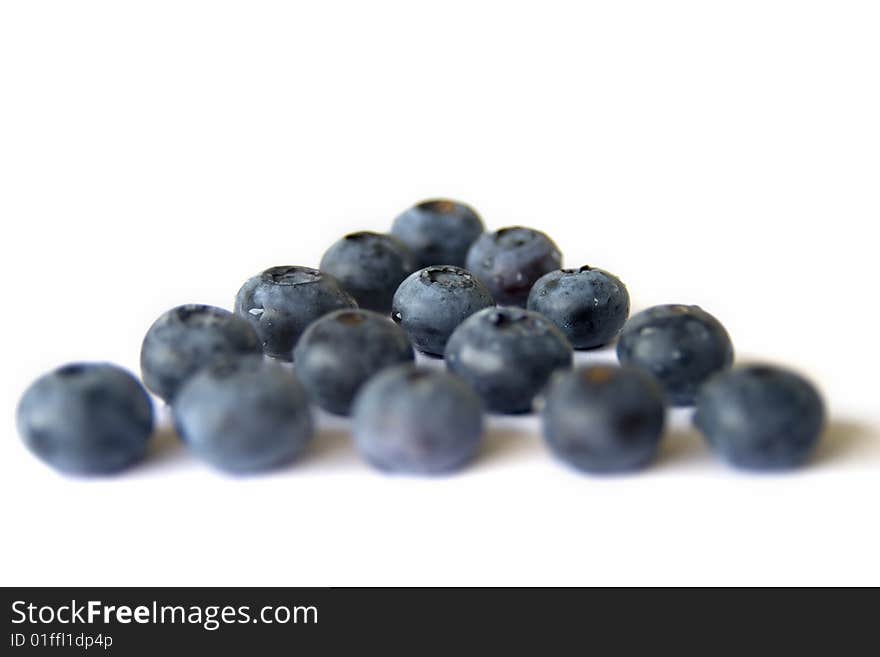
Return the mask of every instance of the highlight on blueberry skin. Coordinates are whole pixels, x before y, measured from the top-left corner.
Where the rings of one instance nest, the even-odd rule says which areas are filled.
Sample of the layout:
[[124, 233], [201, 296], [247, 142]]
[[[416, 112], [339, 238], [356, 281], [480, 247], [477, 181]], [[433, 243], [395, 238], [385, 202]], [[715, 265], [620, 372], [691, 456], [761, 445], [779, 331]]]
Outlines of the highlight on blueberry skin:
[[558, 458], [579, 470], [591, 473], [610, 473], [631, 471], [645, 466], [654, 459], [664, 430], [665, 418], [664, 394], [653, 377], [640, 369], [600, 365], [557, 373], [543, 396], [542, 424], [546, 443]]
[[805, 463], [814, 451], [820, 439], [826, 420], [825, 404], [815, 386], [800, 375], [786, 369], [769, 365], [739, 366], [717, 375], [702, 387], [697, 398], [694, 424], [702, 433], [713, 450], [733, 466], [753, 470], [780, 470], [794, 468]]
[[465, 266], [468, 248], [484, 232], [484, 225], [478, 214], [469, 205], [446, 199], [433, 199], [420, 202], [399, 215], [393, 222], [391, 233], [405, 243], [415, 257], [415, 266], [419, 269], [433, 265], [444, 265]]
[[316, 404], [334, 414], [349, 415], [356, 394], [365, 382], [385, 368], [414, 361], [414, 350], [404, 331], [387, 317], [371, 311], [360, 309], [346, 309], [333, 312], [312, 323], [303, 334], [294, 351], [297, 375]]
[[232, 473], [251, 473], [274, 469], [293, 461], [305, 450], [313, 436], [313, 420], [306, 393], [295, 375], [278, 362], [266, 360], [261, 356], [245, 356], [231, 359], [204, 369], [191, 378], [179, 393], [172, 406], [175, 427], [187, 447], [198, 457], [218, 469]]
[[244, 319], [224, 309], [206, 305], [190, 304], [174, 308], [162, 314], [150, 327], [142, 343], [140, 361], [143, 381], [147, 388], [167, 402], [171, 401], [184, 383], [198, 370], [220, 359], [236, 355], [263, 353], [259, 337], [253, 327]]
[[288, 361], [292, 358], [293, 348], [308, 325], [324, 315], [339, 309], [357, 307], [357, 303], [333, 276], [315, 269], [299, 266], [278, 266], [270, 268], [246, 281], [236, 296], [235, 313], [247, 320], [256, 331], [266, 354], [275, 358]]
[[620, 334], [617, 345], [617, 353], [620, 364], [643, 368], [655, 376], [663, 387], [670, 403], [676, 406], [692, 406], [699, 387], [713, 375], [730, 367], [734, 356], [733, 346], [726, 330], [717, 319], [697, 306], [677, 305], [661, 305], [642, 311], [628, 320]]
[[145, 455], [154, 424], [153, 410], [149, 395], [137, 379], [126, 370], [108, 363], [75, 363], [61, 367], [38, 378], [25, 392], [18, 406], [16, 416], [18, 430], [25, 444], [34, 455], [55, 469], [69, 474], [98, 475], [118, 472], [140, 461]]
[[353, 436], [358, 449], [367, 461], [379, 469], [387, 472], [425, 475], [447, 473], [459, 469], [472, 460], [479, 449], [483, 428], [482, 405], [478, 396], [461, 380], [445, 371], [413, 365], [405, 365], [385, 370], [367, 383], [356, 398], [353, 416]]
[[538, 313], [515, 307], [498, 307], [483, 310], [466, 319], [453, 333], [448, 342], [444, 354], [447, 368], [470, 384], [481, 397], [489, 410], [500, 413], [522, 413], [531, 412], [535, 396], [544, 388], [554, 371], [572, 367], [573, 351], [567, 339], [551, 321]]
[[476, 240], [470, 248], [466, 260], [466, 268], [486, 285], [498, 305], [526, 306], [529, 293], [534, 283], [544, 274], [560, 268], [562, 258], [560, 250], [547, 235], [534, 229], [517, 226], [500, 229], [492, 233], [485, 233]]
[[545, 315], [565, 334], [575, 349], [589, 349], [606, 345], [617, 336], [629, 315], [630, 301], [626, 286], [614, 275], [601, 269], [584, 266], [578, 269], [562, 269], [545, 274], [533, 286], [528, 297], [527, 308]]
[[400, 283], [415, 270], [415, 262], [412, 254], [403, 242], [391, 235], [365, 231], [347, 235], [332, 245], [325, 253], [320, 262], [320, 269], [336, 278], [357, 302], [360, 307], [386, 314], [390, 312], [393, 295]]
[[459, 267], [448, 265], [434, 265], [422, 269], [412, 274], [399, 286], [393, 298], [391, 318], [400, 324], [418, 351], [434, 355], [442, 355], [449, 337], [462, 321], [476, 312], [496, 305], [488, 289], [469, 272]]

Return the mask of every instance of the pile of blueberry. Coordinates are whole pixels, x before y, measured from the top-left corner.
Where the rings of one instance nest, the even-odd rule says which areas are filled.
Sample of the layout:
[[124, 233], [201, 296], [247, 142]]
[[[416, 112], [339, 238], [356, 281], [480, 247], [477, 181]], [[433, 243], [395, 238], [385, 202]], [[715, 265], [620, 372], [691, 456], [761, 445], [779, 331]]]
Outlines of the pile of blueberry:
[[[257, 472], [289, 463], [305, 450], [314, 433], [311, 404], [352, 419], [354, 441], [365, 459], [382, 470], [415, 473], [448, 472], [468, 463], [479, 449], [484, 413], [528, 413], [540, 406], [545, 439], [552, 452], [581, 471], [606, 472], [632, 470], [653, 460], [663, 433], [667, 406], [695, 406], [694, 423], [717, 453], [736, 466], [776, 470], [802, 464], [816, 447], [825, 419], [824, 405], [814, 386], [793, 372], [773, 366], [734, 366], [732, 341], [717, 319], [696, 306], [668, 305], [652, 307], [629, 318], [628, 290], [619, 278], [599, 268], [563, 269], [560, 249], [545, 233], [518, 226], [487, 233], [479, 216], [467, 205], [443, 199], [417, 204], [396, 218], [389, 234], [358, 231], [330, 246], [317, 269], [299, 266], [275, 266], [247, 280], [237, 294], [233, 312], [205, 305], [186, 305], [169, 310], [154, 322], [142, 343], [141, 362], [143, 385], [170, 405], [176, 430], [192, 453], [226, 472]], [[143, 459], [155, 423], [150, 396], [135, 377], [113, 364], [85, 363], [66, 365], [38, 379], [23, 395], [17, 414], [18, 429], [31, 452], [59, 470], [75, 473], [111, 473]], [[618, 366], [573, 367], [573, 350], [599, 348], [617, 338]], [[415, 364], [415, 350], [445, 360], [446, 369]]]

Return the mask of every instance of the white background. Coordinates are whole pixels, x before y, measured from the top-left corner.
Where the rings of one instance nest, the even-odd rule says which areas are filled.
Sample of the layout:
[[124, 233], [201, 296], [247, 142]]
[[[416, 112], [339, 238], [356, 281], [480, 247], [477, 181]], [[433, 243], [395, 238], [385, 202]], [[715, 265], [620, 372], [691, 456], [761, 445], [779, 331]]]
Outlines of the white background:
[[[0, 213], [4, 298], [0, 378], [5, 428], [0, 436], [0, 580], [4, 584], [204, 585], [485, 584], [880, 584], [880, 401], [878, 397], [877, 228], [880, 210], [880, 12], [873, 2], [407, 2], [174, 2], [5, 2], [0, 5]], [[325, 247], [348, 230], [388, 228], [394, 216], [416, 200], [439, 195], [466, 200], [480, 211], [490, 229], [518, 223], [544, 229], [560, 244], [570, 267], [588, 263], [614, 271], [628, 284], [636, 309], [663, 302], [699, 303], [726, 323], [741, 359], [766, 359], [794, 366], [817, 380], [829, 402], [832, 423], [814, 464], [796, 474], [759, 476], [737, 473], [715, 461], [685, 422], [675, 422], [656, 466], [636, 475], [608, 478], [580, 476], [550, 459], [534, 420], [491, 419], [484, 456], [461, 475], [424, 480], [381, 476], [361, 463], [347, 441], [345, 422], [323, 420], [314, 451], [300, 463], [270, 476], [239, 479], [219, 475], [193, 460], [164, 431], [149, 463], [117, 477], [99, 480], [65, 479], [29, 456], [14, 433], [13, 414], [19, 395], [35, 376], [68, 360], [112, 360], [136, 371], [141, 337], [154, 318], [172, 305], [200, 301], [229, 307], [241, 282], [269, 265], [317, 263]]]

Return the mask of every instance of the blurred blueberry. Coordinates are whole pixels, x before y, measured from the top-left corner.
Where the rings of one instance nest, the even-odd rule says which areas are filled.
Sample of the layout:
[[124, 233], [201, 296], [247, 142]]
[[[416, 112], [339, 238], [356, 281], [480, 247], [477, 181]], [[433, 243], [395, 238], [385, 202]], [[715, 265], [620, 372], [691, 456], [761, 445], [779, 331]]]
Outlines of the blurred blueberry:
[[229, 311], [212, 306], [191, 304], [177, 307], [165, 312], [152, 324], [142, 343], [140, 359], [143, 380], [147, 388], [169, 403], [180, 388], [195, 372], [219, 359], [242, 354], [258, 354], [262, 352], [259, 336], [247, 321]]
[[353, 309], [336, 311], [325, 316], [310, 325], [302, 336], [294, 351], [297, 375], [315, 402], [329, 412], [348, 416], [356, 393], [367, 380], [387, 367], [414, 361], [413, 349], [404, 331], [385, 316], [368, 310]]
[[456, 470], [472, 459], [478, 450], [482, 431], [482, 407], [479, 397], [461, 380], [441, 370], [405, 365], [383, 371], [366, 384], [356, 398], [353, 416], [354, 439], [361, 453], [371, 464], [384, 471], [416, 474], [433, 474]]
[[403, 242], [391, 235], [363, 231], [347, 235], [332, 245], [321, 258], [320, 269], [337, 278], [344, 289], [348, 291], [361, 307], [386, 314], [390, 312], [393, 295], [399, 285], [415, 268], [414, 258]]
[[390, 232], [407, 245], [414, 256], [416, 267], [423, 268], [432, 265], [447, 265], [464, 266], [469, 247], [482, 233], [484, 229], [483, 222], [472, 208], [462, 203], [444, 199], [436, 199], [421, 202], [402, 213], [394, 221]]
[[153, 428], [153, 410], [149, 396], [137, 379], [124, 369], [108, 363], [74, 363], [62, 367], [40, 377], [26, 390], [17, 408], [17, 426], [23, 440], [32, 453], [57, 470], [74, 474], [110, 474], [126, 468], [144, 457]]
[[493, 233], [485, 233], [476, 240], [469, 250], [466, 260], [466, 268], [485, 284], [498, 304], [525, 306], [532, 286], [540, 277], [549, 272], [561, 268], [561, 254], [555, 243], [543, 232], [523, 227], [510, 227], [501, 229]]
[[561, 372], [555, 375], [544, 396], [542, 419], [545, 438], [552, 451], [562, 460], [583, 471], [598, 473], [606, 473], [632, 470], [643, 466], [654, 458], [664, 428], [665, 416], [664, 398], [662, 390], [654, 378], [642, 370], [602, 365]]
[[219, 469], [237, 473], [263, 471], [283, 465], [295, 459], [305, 448], [312, 437], [313, 429], [312, 417], [305, 391], [294, 375], [282, 365], [259, 356], [244, 356], [230, 359], [202, 370], [191, 378], [180, 391], [172, 406], [175, 425], [183, 441], [194, 454]]
[[824, 404], [814, 385], [794, 372], [774, 366], [752, 365], [732, 369], [715, 376], [701, 388], [697, 398], [694, 422], [714, 450], [730, 463], [738, 467], [758, 470], [791, 468], [802, 464], [809, 458], [820, 438], [825, 422]]

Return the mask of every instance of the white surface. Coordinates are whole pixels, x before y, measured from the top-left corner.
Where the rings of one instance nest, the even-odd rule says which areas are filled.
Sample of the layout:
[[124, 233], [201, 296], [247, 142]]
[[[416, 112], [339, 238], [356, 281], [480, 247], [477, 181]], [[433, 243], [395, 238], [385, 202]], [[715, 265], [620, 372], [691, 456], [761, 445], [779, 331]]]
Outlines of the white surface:
[[[0, 377], [6, 429], [0, 441], [2, 584], [880, 584], [880, 447], [877, 381], [876, 225], [880, 211], [880, 9], [871, 2], [603, 3], [375, 2], [275, 3], [175, 2], [5, 2], [0, 5], [0, 216], [5, 307]], [[416, 200], [441, 195], [467, 200], [480, 211], [491, 229], [518, 223], [543, 228], [559, 242], [569, 265], [593, 264], [614, 271], [629, 285], [636, 309], [663, 302], [699, 303], [727, 324], [740, 356], [791, 364], [819, 381], [831, 406], [832, 424], [815, 464], [793, 475], [744, 476], [717, 463], [688, 429], [673, 430], [655, 467], [636, 475], [612, 478], [582, 477], [554, 462], [542, 447], [535, 420], [492, 418], [484, 458], [459, 476], [429, 480], [386, 478], [361, 464], [347, 442], [344, 421], [324, 419], [314, 454], [280, 474], [243, 480], [216, 475], [162, 437], [154, 460], [122, 476], [104, 480], [64, 479], [27, 454], [13, 430], [13, 409], [24, 387], [41, 372], [72, 359], [112, 360], [136, 370], [140, 341], [150, 322], [169, 306], [196, 301], [228, 306], [244, 278], [274, 264], [316, 264], [325, 248], [347, 230], [386, 229], [397, 213]]]

